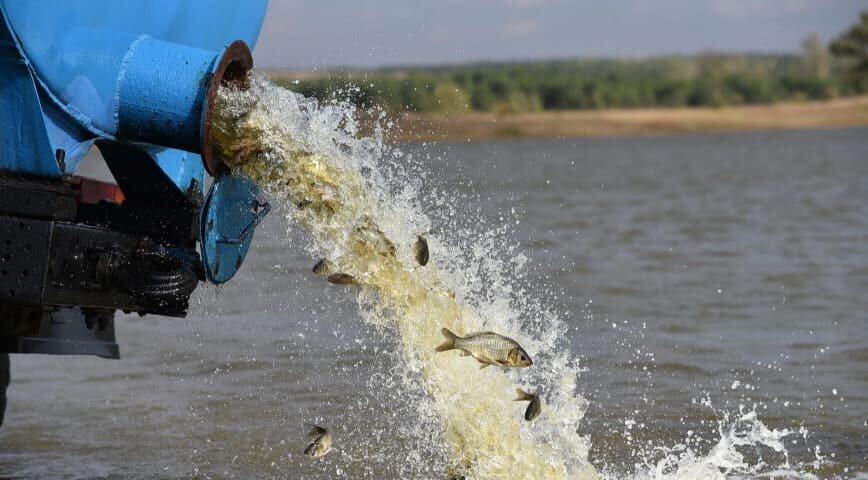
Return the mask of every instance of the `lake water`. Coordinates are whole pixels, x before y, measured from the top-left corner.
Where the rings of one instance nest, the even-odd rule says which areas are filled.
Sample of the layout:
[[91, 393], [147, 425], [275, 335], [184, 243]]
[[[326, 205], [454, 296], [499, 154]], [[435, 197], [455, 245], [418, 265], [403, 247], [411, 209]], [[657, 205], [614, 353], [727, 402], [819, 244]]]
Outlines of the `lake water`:
[[[592, 464], [611, 477], [627, 477], [641, 464], [681, 443], [700, 453], [716, 444], [721, 419], [754, 410], [768, 428], [804, 430], [786, 438], [790, 463], [802, 465], [822, 456], [818, 477], [866, 478], [868, 471], [868, 129], [591, 139], [479, 141], [406, 146], [430, 173], [428, 183], [474, 201], [465, 203], [470, 218], [509, 224], [509, 236], [530, 260], [530, 276], [522, 281], [569, 323], [569, 344], [586, 370], [579, 378], [579, 392], [591, 402], [578, 433], [590, 436]], [[426, 455], [408, 448], [401, 434], [365, 436], [376, 425], [413, 422], [412, 402], [384, 408], [368, 381], [393, 371], [395, 342], [358, 320], [357, 307], [343, 287], [327, 286], [312, 276], [303, 236], [274, 213], [260, 229], [242, 272], [226, 287], [199, 289], [187, 320], [119, 315], [117, 327], [123, 360], [113, 361], [83, 357], [13, 356], [7, 421], [0, 431], [0, 476], [18, 478], [397, 478], [401, 464]], [[316, 463], [303, 457], [305, 422], [326, 421], [342, 445], [365, 445], [362, 449], [345, 448]], [[417, 478], [442, 478], [442, 465], [432, 465], [430, 473], [416, 472]], [[436, 219], [438, 204], [432, 201], [430, 215]], [[776, 455], [758, 451], [746, 456]]]

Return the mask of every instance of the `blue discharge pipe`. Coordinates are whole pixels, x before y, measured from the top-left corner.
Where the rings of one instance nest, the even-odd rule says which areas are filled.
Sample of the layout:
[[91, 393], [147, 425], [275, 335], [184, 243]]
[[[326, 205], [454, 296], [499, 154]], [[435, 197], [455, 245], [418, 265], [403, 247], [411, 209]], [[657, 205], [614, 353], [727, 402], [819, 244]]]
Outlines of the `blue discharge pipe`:
[[204, 154], [205, 165], [210, 173], [217, 174], [220, 166], [210, 153], [210, 113], [218, 88], [225, 83], [245, 84], [252, 65], [251, 53], [243, 41], [235, 41], [220, 53], [159, 40], [144, 34], [134, 41], [124, 57], [118, 77], [117, 96], [117, 109], [113, 125], [107, 125], [110, 134], [120, 140], [149, 143]]

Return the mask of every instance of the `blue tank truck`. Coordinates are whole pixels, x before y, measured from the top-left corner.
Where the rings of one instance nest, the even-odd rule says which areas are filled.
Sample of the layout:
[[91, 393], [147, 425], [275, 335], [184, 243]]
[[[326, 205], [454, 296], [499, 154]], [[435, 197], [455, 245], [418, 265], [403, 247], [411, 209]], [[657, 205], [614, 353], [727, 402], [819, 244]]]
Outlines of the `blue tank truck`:
[[[199, 282], [226, 283], [241, 266], [251, 242], [254, 229], [269, 209], [255, 185], [231, 173], [209, 147], [211, 109], [218, 89], [231, 84], [244, 89], [252, 63], [250, 48], [256, 41], [266, 10], [267, 0], [0, 0], [0, 231], [0, 425], [5, 408], [10, 353], [81, 354], [119, 359], [113, 320], [116, 311], [184, 317], [190, 296]], [[79, 164], [92, 147], [98, 148], [117, 184], [99, 182], [74, 175]], [[204, 194], [207, 173], [211, 179], [208, 194]]]

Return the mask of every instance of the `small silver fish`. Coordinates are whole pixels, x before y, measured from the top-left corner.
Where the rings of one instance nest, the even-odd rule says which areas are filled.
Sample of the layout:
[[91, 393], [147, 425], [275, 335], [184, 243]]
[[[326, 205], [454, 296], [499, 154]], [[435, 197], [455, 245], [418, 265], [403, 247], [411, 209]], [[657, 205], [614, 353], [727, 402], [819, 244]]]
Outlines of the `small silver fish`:
[[429, 258], [429, 249], [427, 241], [422, 235], [418, 235], [417, 240], [414, 247], [415, 257], [417, 262], [420, 266], [424, 266], [428, 264]]
[[362, 285], [354, 276], [344, 273], [335, 273], [328, 276], [326, 280], [330, 283], [340, 285]]
[[334, 265], [330, 261], [326, 259], [322, 259], [313, 267], [312, 272], [318, 275], [325, 276], [334, 273]]
[[339, 272], [335, 272], [336, 268], [329, 260], [322, 259], [313, 267], [312, 271], [318, 275], [327, 277], [327, 281], [333, 284], [342, 285], [361, 285], [361, 283], [353, 276], [349, 274]]
[[464, 337], [460, 337], [446, 328], [442, 328], [441, 332], [446, 339], [444, 343], [437, 347], [434, 351], [441, 352], [456, 349], [462, 350], [464, 356], [471, 355], [481, 363], [480, 369], [485, 368], [490, 365], [518, 368], [531, 366], [533, 363], [530, 357], [517, 342], [509, 338], [493, 332], [480, 332], [469, 334]]
[[541, 401], [538, 393], [536, 394], [530, 394], [519, 388], [516, 389], [517, 397], [513, 401], [528, 401], [530, 402], [525, 412], [524, 417], [526, 421], [531, 421], [540, 415], [541, 411]]
[[310, 432], [306, 435], [309, 437], [313, 437], [313, 441], [305, 448], [304, 453], [307, 456], [314, 458], [322, 457], [330, 451], [332, 447], [332, 440], [330, 432], [326, 429], [316, 425], [308, 424], [311, 428]]
[[369, 250], [375, 252], [384, 257], [395, 257], [397, 252], [395, 245], [386, 236], [373, 220], [369, 217], [365, 215], [355, 230], [354, 235], [355, 240], [363, 245]]

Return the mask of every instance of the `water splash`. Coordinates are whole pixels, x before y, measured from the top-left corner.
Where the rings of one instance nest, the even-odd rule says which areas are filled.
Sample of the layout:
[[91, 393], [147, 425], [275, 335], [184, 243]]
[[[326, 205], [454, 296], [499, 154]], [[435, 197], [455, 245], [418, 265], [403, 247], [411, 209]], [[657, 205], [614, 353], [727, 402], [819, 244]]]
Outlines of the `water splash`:
[[[738, 413], [724, 412], [715, 412], [717, 427], [717, 440], [710, 449], [701, 449], [689, 436], [683, 442], [667, 447], [655, 445], [645, 450], [630, 477], [636, 480], [749, 479], [767, 478], [782, 479], [814, 479], [819, 478], [807, 470], [817, 470], [823, 465], [825, 460], [819, 451], [815, 451], [815, 460], [808, 465], [791, 463], [786, 446], [786, 441], [807, 440], [807, 432], [804, 428], [796, 429], [769, 429], [758, 417], [756, 410], [740, 406]], [[604, 473], [603, 478], [609, 479], [624, 478], [624, 473]], [[708, 408], [714, 410], [709, 399], [703, 399], [702, 404]]]
[[[458, 475], [484, 479], [513, 478], [595, 478], [599, 476], [588, 459], [589, 439], [577, 433], [588, 403], [576, 390], [580, 368], [565, 342], [567, 326], [558, 314], [517, 285], [515, 279], [525, 271], [527, 259], [507, 240], [504, 226], [485, 232], [460, 230], [458, 238], [433, 233], [432, 219], [423, 213], [431, 203], [446, 209], [450, 204], [441, 198], [420, 198], [424, 185], [401, 167], [405, 154], [385, 145], [380, 127], [363, 139], [352, 108], [344, 104], [320, 105], [315, 101], [276, 86], [255, 75], [248, 91], [221, 90], [213, 128], [216, 150], [235, 173], [245, 175], [259, 183], [291, 225], [301, 224], [311, 237], [308, 249], [313, 259], [328, 259], [335, 270], [350, 275], [361, 285], [355, 292], [364, 320], [397, 338], [402, 365], [394, 379], [372, 379], [402, 391], [417, 413], [411, 424], [400, 426], [414, 442], [406, 449], [407, 477]], [[641, 479], [734, 478], [753, 476], [811, 478], [789, 464], [782, 440], [794, 432], [768, 429], [750, 412], [742, 413], [733, 421], [725, 414], [719, 429], [720, 439], [710, 452], [701, 453], [684, 443], [668, 448], [652, 446], [629, 474]], [[461, 333], [490, 329], [516, 339], [533, 356], [535, 365], [528, 370], [477, 369], [475, 363], [452, 353], [436, 354], [442, 326]], [[512, 402], [515, 386], [544, 392], [543, 415], [530, 424], [522, 420], [523, 405]], [[427, 266], [417, 266], [412, 249], [417, 236], [427, 234], [433, 258]], [[742, 453], [743, 448], [768, 449], [779, 456], [772, 460], [750, 458]], [[464, 213], [456, 208], [446, 215], [457, 224]], [[605, 478], [623, 478], [624, 473], [611, 473], [603, 467]], [[433, 468], [423, 463], [442, 460], [444, 464]]]

